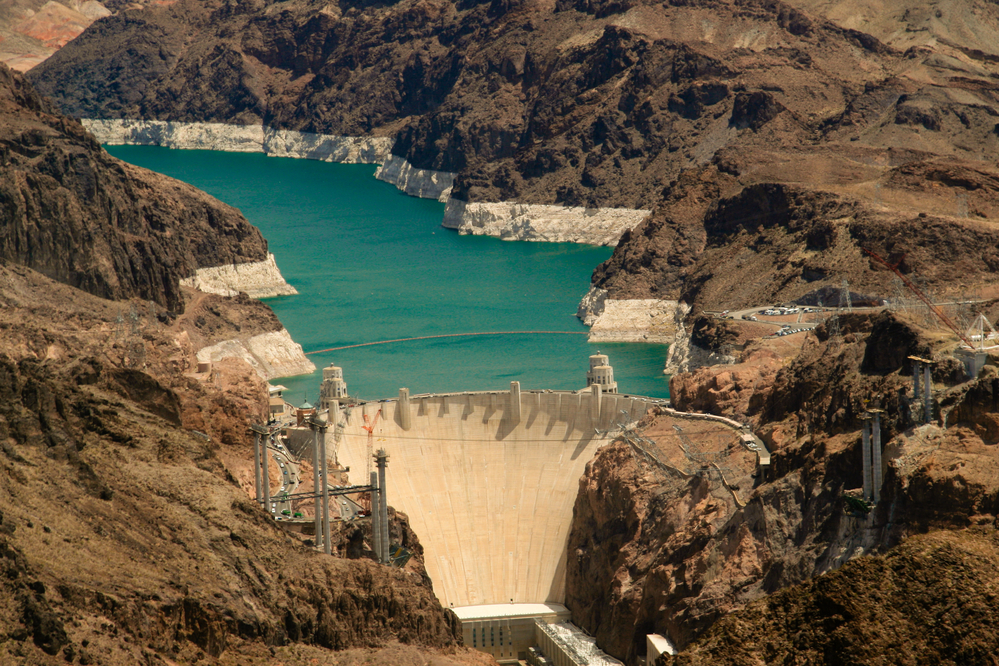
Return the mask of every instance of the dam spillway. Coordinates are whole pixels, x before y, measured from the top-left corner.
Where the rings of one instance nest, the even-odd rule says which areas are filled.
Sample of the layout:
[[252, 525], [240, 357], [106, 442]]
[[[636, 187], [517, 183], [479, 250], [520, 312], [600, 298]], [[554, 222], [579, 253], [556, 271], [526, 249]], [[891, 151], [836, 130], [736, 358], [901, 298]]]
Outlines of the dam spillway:
[[391, 460], [387, 483], [387, 503], [406, 513], [425, 550], [425, 564], [441, 604], [452, 607], [518, 603], [560, 603], [564, 602], [566, 545], [580, 476], [598, 448], [614, 438], [606, 432], [622, 420], [633, 421], [643, 417], [649, 407], [666, 401], [592, 391], [521, 391], [515, 381], [509, 391], [475, 392], [409, 396], [403, 389], [398, 399], [365, 403], [344, 411], [332, 410], [330, 419], [343, 426], [337, 445], [337, 461], [351, 468], [351, 477], [363, 475], [368, 465], [369, 434], [362, 426], [375, 421], [370, 437], [373, 449], [385, 449]]

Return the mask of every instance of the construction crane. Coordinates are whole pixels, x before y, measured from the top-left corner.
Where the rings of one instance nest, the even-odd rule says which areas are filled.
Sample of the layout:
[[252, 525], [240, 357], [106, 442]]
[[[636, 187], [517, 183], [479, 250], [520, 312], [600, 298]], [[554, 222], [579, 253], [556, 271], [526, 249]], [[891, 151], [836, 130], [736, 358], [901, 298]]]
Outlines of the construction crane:
[[897, 266], [891, 264], [872, 251], [862, 247], [864, 252], [868, 255], [875, 261], [892, 271], [909, 288], [952, 332], [970, 348], [974, 349], [974, 346], [967, 336], [961, 332], [953, 322], [910, 280], [898, 270]]
[[371, 468], [371, 464], [373, 457], [373, 431], [381, 412], [380, 408], [372, 417], [365, 413], [363, 417], [365, 424], [361, 427], [368, 433], [367, 438], [366, 473], [365, 480], [370, 478]]

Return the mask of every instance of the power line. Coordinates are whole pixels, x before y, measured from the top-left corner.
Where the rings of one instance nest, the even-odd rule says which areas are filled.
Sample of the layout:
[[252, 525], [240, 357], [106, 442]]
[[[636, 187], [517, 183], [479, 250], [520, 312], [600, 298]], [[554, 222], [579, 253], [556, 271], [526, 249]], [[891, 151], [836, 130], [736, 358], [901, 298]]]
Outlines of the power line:
[[495, 331], [493, 332], [457, 333], [414, 337], [362, 343], [330, 348], [304, 353], [308, 355], [329, 352], [361, 347], [411, 341], [443, 338], [477, 336], [504, 335], [525, 335], [532, 334], [555, 335], [587, 335], [587, 332], [573, 331]]

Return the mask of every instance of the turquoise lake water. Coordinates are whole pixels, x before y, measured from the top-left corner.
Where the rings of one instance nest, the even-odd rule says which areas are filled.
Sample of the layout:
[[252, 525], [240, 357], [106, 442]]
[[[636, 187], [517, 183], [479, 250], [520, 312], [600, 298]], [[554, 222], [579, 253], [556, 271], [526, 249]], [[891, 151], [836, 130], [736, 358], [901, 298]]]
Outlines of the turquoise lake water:
[[[338, 164], [246, 154], [110, 145], [107, 152], [126, 161], [183, 180], [240, 209], [249, 221], [261, 229], [284, 277], [300, 294], [266, 300], [305, 352], [366, 342], [440, 334], [497, 331], [587, 331], [575, 315], [577, 304], [587, 291], [592, 270], [611, 255], [611, 249], [562, 243], [507, 242], [485, 237], [463, 236], [441, 227], [444, 204], [410, 197], [373, 177], [375, 166]], [[334, 363], [342, 367], [350, 394], [372, 399], [396, 396], [400, 387], [408, 387], [412, 393], [508, 389], [510, 380], [519, 380], [524, 389], [577, 389], [584, 386], [589, 355], [599, 350], [609, 355], [621, 393], [668, 397], [668, 382], [662, 374], [666, 345], [588, 343], [585, 335], [513, 335], [450, 338], [396, 343], [311, 355], [318, 369], [315, 374], [274, 380], [290, 389], [285, 395], [292, 403], [317, 399], [322, 367]]]

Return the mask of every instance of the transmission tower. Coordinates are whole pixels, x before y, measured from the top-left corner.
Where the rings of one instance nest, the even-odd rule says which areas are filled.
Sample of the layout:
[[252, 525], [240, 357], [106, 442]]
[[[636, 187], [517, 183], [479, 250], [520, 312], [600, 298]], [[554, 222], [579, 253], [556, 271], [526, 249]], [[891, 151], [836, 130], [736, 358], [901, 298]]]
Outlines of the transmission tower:
[[[973, 347], [981, 351], [992, 346], [999, 344], [999, 334], [984, 315], [980, 314], [971, 326], [967, 329], [966, 336], [977, 346]], [[987, 342], [993, 343], [987, 346]]]
[[923, 301], [927, 308], [935, 314], [939, 320], [943, 323], [966, 344], [971, 348], [975, 348], [971, 342], [935, 304], [915, 284], [899, 271], [898, 267], [887, 262], [887, 261], [868, 249], [862, 248], [864, 252], [878, 263], [895, 273], [898, 278]]
[[842, 335], [839, 317], [838, 313], [826, 318], [828, 332], [830, 338], [838, 338]]
[[890, 301], [890, 308], [894, 311], [900, 310], [905, 311], [907, 310], [907, 300], [905, 292], [905, 287], [902, 281], [896, 277], [892, 281], [892, 297]]
[[849, 284], [848, 280], [844, 278], [842, 282], [842, 289], [840, 298], [839, 309], [843, 310], [845, 301], [845, 307], [847, 312], [852, 313], [852, 303]]

